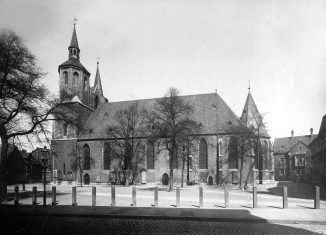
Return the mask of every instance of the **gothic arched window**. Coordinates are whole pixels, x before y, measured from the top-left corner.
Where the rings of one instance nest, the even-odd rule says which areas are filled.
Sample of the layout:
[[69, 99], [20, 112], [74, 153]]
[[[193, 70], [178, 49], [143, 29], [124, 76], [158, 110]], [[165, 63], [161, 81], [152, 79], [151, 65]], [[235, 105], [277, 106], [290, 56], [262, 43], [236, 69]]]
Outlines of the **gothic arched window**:
[[84, 88], [84, 91], [87, 91], [87, 77], [85, 75], [84, 80], [84, 86], [83, 84]]
[[264, 140], [262, 144], [262, 162], [263, 160], [262, 165], [263, 169], [268, 169], [268, 144], [267, 140]]
[[68, 125], [69, 124], [65, 123], [63, 125], [63, 136], [67, 136], [67, 133]]
[[90, 149], [88, 145], [86, 143], [83, 147], [84, 163], [84, 170], [90, 170]]
[[208, 168], [207, 159], [207, 142], [203, 137], [200, 141], [199, 148], [199, 169], [206, 169]]
[[64, 81], [65, 85], [68, 85], [68, 72], [66, 71], [63, 72]]
[[147, 169], [154, 169], [154, 146], [152, 142], [152, 141], [149, 140], [147, 143]]
[[77, 72], [74, 72], [73, 76], [74, 74], [73, 79], [73, 84], [75, 85], [77, 83], [79, 75]]
[[104, 144], [103, 155], [103, 169], [106, 170], [110, 170], [110, 147], [109, 143], [105, 142]]
[[238, 169], [238, 158], [237, 147], [238, 149], [237, 142], [237, 138], [233, 136], [232, 136], [229, 141], [228, 150], [229, 153], [228, 154], [229, 157], [228, 158], [229, 168], [232, 169]]
[[97, 109], [99, 101], [99, 97], [97, 96], [96, 95], [94, 102], [94, 109]]

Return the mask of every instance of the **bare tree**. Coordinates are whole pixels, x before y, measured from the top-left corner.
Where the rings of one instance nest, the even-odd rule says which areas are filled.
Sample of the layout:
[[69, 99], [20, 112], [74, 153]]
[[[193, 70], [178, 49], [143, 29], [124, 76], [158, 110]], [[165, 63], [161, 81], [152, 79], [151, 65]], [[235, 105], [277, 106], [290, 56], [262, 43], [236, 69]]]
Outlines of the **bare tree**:
[[163, 148], [167, 150], [169, 154], [169, 167], [170, 171], [169, 186], [169, 191], [173, 191], [173, 182], [174, 184], [173, 170], [176, 166], [177, 161], [178, 157], [178, 147], [182, 144], [184, 136], [190, 136], [194, 134], [199, 130], [199, 126], [195, 121], [190, 118], [190, 116], [193, 112], [192, 106], [179, 96], [179, 91], [175, 88], [172, 87], [164, 97], [156, 101], [155, 105], [153, 110], [147, 112], [147, 117], [148, 121], [152, 128], [148, 128], [151, 130], [151, 137], [156, 140], [159, 144], [160, 148]]
[[0, 174], [0, 180], [1, 200], [6, 194], [6, 182], [5, 178], [7, 153], [10, 140], [18, 139], [22, 137], [41, 139], [46, 138], [49, 133], [48, 121], [54, 119], [72, 121], [75, 116], [69, 111], [67, 111], [68, 107], [63, 104], [59, 98], [55, 98], [51, 96], [47, 88], [40, 81], [45, 75], [36, 64], [36, 59], [23, 43], [21, 38], [11, 31], [3, 31], [0, 35], [0, 131], [1, 145]]
[[113, 157], [122, 162], [123, 174], [124, 172], [125, 185], [129, 187], [129, 182], [130, 174], [131, 172], [131, 182], [132, 184], [139, 171], [139, 165], [144, 161], [145, 149], [144, 142], [144, 138], [147, 132], [147, 127], [145, 119], [145, 112], [142, 110], [140, 110], [138, 103], [135, 102], [130, 104], [127, 108], [123, 109], [116, 112], [113, 118], [114, 124], [108, 127], [108, 133], [110, 140], [111, 150], [113, 154]]

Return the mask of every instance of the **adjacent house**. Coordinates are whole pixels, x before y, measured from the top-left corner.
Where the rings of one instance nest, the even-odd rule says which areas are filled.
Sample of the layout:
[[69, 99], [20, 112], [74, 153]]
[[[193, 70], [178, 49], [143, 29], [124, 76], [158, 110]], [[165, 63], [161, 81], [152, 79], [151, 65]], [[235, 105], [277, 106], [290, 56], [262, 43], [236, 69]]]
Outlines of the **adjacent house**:
[[318, 136], [313, 134], [313, 130], [311, 127], [309, 135], [294, 136], [294, 132], [292, 129], [290, 137], [275, 138], [274, 147], [274, 162], [275, 176], [275, 180], [289, 180], [300, 181], [298, 180], [307, 181], [311, 182], [311, 170], [312, 170], [310, 154], [309, 144]]
[[322, 119], [322, 120], [319, 132], [317, 138], [316, 138], [311, 142], [309, 146], [311, 150], [312, 166], [312, 182], [313, 184], [322, 185], [326, 185], [326, 114]]

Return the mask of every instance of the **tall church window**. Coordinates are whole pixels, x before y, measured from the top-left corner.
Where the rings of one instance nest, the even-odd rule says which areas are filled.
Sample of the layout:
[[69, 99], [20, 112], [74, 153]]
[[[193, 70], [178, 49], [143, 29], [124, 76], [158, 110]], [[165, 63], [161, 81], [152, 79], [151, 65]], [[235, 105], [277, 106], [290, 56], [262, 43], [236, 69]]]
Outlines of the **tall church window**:
[[199, 169], [206, 169], [208, 168], [207, 159], [207, 142], [203, 137], [200, 141], [199, 148]]
[[87, 91], [87, 77], [84, 77], [84, 91]]
[[84, 163], [84, 170], [90, 170], [90, 149], [88, 145], [86, 143], [83, 147]]
[[67, 136], [67, 133], [68, 125], [69, 124], [65, 123], [63, 125], [63, 136]]
[[74, 74], [73, 79], [73, 85], [75, 85], [77, 83], [79, 75], [77, 72], [74, 72], [73, 76]]
[[148, 141], [147, 144], [147, 169], [154, 169], [154, 146], [152, 142], [153, 141]]
[[265, 139], [265, 141], [263, 141], [262, 148], [262, 156], [263, 166], [262, 164], [263, 169], [268, 169], [268, 143]]
[[65, 85], [68, 85], [68, 72], [66, 71], [63, 72], [64, 81]]
[[97, 109], [99, 101], [99, 97], [97, 96], [96, 95], [94, 102], [94, 109]]
[[229, 141], [228, 150], [229, 154], [228, 152], [229, 159], [228, 157], [229, 169], [238, 169], [238, 155], [237, 150], [238, 146], [237, 139], [236, 137], [232, 136]]
[[103, 166], [104, 170], [110, 170], [110, 147], [109, 143], [105, 142], [104, 144], [103, 157]]

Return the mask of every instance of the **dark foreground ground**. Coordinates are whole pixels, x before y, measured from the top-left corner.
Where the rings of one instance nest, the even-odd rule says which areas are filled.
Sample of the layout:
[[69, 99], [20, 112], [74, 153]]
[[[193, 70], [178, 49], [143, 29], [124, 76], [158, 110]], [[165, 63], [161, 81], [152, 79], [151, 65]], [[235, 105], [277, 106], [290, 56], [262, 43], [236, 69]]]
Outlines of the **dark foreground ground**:
[[297, 224], [286, 224], [288, 225], [249, 222], [223, 222], [182, 220], [136, 219], [93, 218], [59, 217], [52, 217], [28, 216], [30, 217], [19, 216], [13, 217], [9, 216], [1, 222], [1, 234], [44, 234], [48, 235], [55, 234], [81, 234], [85, 235], [92, 234], [317, 234], [326, 233], [326, 225]]

